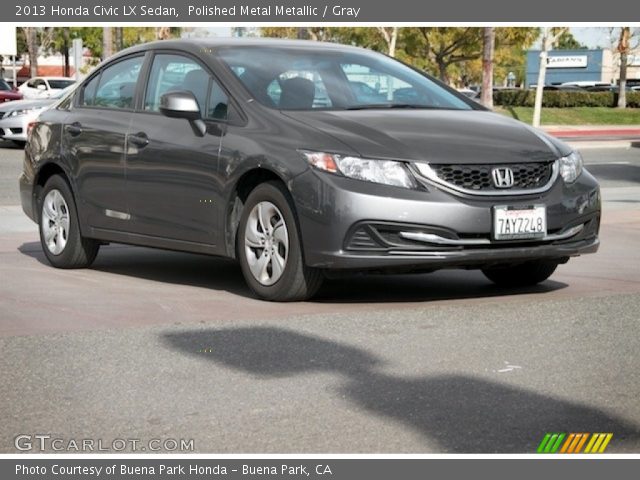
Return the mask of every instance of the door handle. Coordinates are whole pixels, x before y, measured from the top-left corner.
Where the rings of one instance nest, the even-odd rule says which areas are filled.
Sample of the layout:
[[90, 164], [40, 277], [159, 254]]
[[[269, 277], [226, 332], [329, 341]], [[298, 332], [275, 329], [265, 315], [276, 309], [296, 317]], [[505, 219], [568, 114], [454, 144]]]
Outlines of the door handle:
[[70, 135], [75, 136], [76, 136], [82, 133], [82, 128], [80, 123], [76, 122], [74, 122], [74, 123], [66, 125], [65, 124], [65, 129]]
[[139, 132], [138, 133], [129, 135], [128, 138], [130, 142], [140, 148], [142, 148], [148, 145], [149, 141], [149, 139], [145, 132]]

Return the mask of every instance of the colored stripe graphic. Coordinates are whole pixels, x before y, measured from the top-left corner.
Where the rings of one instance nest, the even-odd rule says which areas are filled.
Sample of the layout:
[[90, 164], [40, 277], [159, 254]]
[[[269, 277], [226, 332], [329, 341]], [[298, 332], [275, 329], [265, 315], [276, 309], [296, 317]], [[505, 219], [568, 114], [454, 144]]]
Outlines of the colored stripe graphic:
[[554, 433], [546, 433], [537, 449], [537, 453], [553, 454], [558, 453], [566, 454], [581, 453], [585, 444], [587, 445], [583, 453], [603, 453], [606, 449], [613, 436], [613, 433], [568, 433], [570, 434], [552, 432]]
[[576, 447], [575, 452], [576, 453], [580, 453], [581, 450], [587, 440], [589, 436], [589, 434], [587, 433], [583, 433], [580, 441]]
[[560, 449], [560, 453], [566, 453], [569, 446], [572, 443], [576, 436], [576, 434], [572, 433], [570, 433], [561, 450]]
[[603, 453], [610, 441], [613, 435], [612, 433], [594, 433], [587, 446], [584, 453]]
[[566, 435], [565, 433], [547, 433], [538, 447], [537, 452], [540, 453], [556, 453]]

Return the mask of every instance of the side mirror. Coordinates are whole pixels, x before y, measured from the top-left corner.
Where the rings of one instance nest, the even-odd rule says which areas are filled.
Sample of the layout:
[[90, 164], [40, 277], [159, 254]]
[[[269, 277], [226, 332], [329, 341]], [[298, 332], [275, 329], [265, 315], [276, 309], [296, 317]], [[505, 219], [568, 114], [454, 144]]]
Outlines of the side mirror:
[[37, 90], [43, 91], [47, 90], [47, 89], [46, 85], [42, 84], [37, 85]]
[[168, 117], [175, 118], [183, 118], [192, 121], [201, 119], [201, 112], [197, 101], [192, 92], [186, 91], [175, 91], [161, 95], [159, 109], [162, 114]]
[[161, 95], [159, 109], [162, 114], [171, 118], [182, 118], [189, 121], [196, 134], [203, 137], [207, 131], [207, 127], [202, 118], [198, 103], [192, 92], [188, 91], [174, 91]]

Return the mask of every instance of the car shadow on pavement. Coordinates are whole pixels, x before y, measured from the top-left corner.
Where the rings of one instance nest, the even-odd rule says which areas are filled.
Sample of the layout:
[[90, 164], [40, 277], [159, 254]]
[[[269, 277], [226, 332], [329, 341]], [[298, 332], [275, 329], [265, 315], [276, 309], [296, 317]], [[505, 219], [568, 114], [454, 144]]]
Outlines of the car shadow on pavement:
[[444, 453], [534, 453], [545, 432], [613, 432], [616, 451], [637, 451], [640, 439], [640, 428], [631, 422], [586, 405], [477, 377], [456, 374], [416, 377], [401, 377], [384, 373], [379, 369], [385, 362], [361, 348], [289, 330], [269, 327], [253, 327], [232, 329], [188, 331], [162, 334], [162, 339], [169, 347], [185, 354], [206, 358], [217, 364], [264, 379], [290, 377], [318, 372], [330, 372], [342, 377], [343, 383], [334, 393], [339, 398], [344, 398], [365, 412], [399, 422], [438, 443]]
[[[326, 281], [321, 290], [310, 302], [322, 304], [419, 302], [426, 301], [464, 299], [526, 294], [541, 294], [565, 288], [567, 284], [552, 280], [530, 287], [499, 287], [493, 284], [478, 271], [458, 270], [448, 270], [429, 274], [395, 275], [355, 275]], [[224, 258], [122, 245], [110, 245], [102, 248], [91, 269], [98, 271], [170, 284], [185, 285], [223, 291], [245, 297], [256, 298], [245, 284], [238, 262]], [[20, 252], [35, 259], [45, 266], [50, 267], [38, 242], [27, 242], [17, 248]]]
[[559, 281], [549, 280], [537, 285], [525, 287], [510, 287], [498, 286], [489, 281], [479, 270], [442, 270], [427, 274], [383, 275], [357, 275], [328, 281], [312, 301], [319, 303], [377, 303], [410, 302], [486, 298], [499, 296], [532, 294], [542, 294], [566, 288], [567, 284]]
[[[251, 292], [245, 283], [239, 267], [235, 261], [218, 257], [115, 244], [101, 247], [99, 254], [90, 269], [102, 272], [165, 283], [221, 290], [245, 297], [252, 297]], [[43, 253], [39, 242], [29, 242], [21, 245], [18, 249], [23, 254], [34, 258], [43, 265], [51, 268]]]
[[8, 140], [0, 139], [0, 148], [5, 148], [9, 149], [22, 150], [24, 149], [24, 146], [16, 143], [10, 140]]

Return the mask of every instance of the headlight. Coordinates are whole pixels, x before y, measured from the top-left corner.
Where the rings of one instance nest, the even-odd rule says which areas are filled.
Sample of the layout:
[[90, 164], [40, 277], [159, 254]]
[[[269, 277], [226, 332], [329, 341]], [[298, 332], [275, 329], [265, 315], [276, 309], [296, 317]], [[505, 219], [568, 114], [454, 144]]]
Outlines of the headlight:
[[302, 153], [310, 164], [314, 167], [321, 170], [332, 173], [340, 173], [347, 177], [365, 181], [407, 188], [414, 188], [416, 184], [414, 179], [403, 162], [370, 159], [319, 152], [313, 152], [303, 151]]
[[34, 107], [36, 108], [31, 108], [16, 110], [14, 110], [8, 113], [5, 118], [19, 116], [28, 114], [45, 108], [47, 107]]
[[560, 173], [566, 184], [567, 183], [573, 183], [578, 178], [582, 171], [583, 167], [583, 161], [581, 155], [576, 150], [569, 155], [565, 157], [560, 158], [559, 162], [560, 164]]

